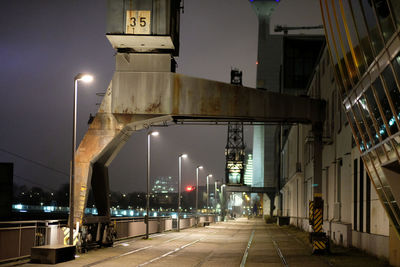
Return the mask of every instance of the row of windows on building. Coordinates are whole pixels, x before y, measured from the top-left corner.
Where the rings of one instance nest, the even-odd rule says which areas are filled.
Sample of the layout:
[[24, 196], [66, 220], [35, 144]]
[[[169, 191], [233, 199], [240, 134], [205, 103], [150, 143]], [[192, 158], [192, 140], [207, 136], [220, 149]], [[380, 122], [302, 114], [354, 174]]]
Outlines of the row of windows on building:
[[400, 76], [400, 55], [398, 55], [372, 83], [364, 92], [359, 95], [357, 100], [352, 107], [347, 107], [348, 111], [348, 116], [355, 131], [354, 131], [362, 152], [369, 150], [391, 136], [393, 137], [391, 142], [386, 142], [388, 147], [376, 147], [377, 151], [381, 157], [386, 157], [383, 161], [388, 159], [388, 151], [383, 151], [383, 149], [393, 150], [393, 146], [397, 147], [400, 141], [400, 138], [398, 134], [400, 126], [400, 89], [398, 79]]

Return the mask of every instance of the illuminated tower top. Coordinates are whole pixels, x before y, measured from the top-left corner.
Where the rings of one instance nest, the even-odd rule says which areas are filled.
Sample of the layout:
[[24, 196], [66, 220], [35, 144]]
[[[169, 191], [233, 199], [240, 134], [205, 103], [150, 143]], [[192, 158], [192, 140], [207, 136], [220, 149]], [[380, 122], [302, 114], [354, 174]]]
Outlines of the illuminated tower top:
[[264, 17], [270, 17], [275, 10], [279, 3], [280, 2], [282, 1], [278, 0], [249, 0], [253, 5], [256, 12], [259, 17], [261, 16]]

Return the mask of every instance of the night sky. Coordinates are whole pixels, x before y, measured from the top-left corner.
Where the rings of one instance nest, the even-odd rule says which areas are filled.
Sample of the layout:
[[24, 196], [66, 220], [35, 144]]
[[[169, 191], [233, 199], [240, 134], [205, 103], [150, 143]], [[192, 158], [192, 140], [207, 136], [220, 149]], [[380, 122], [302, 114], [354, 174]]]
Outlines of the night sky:
[[[112, 77], [115, 66], [114, 57], [115, 52], [105, 37], [106, 19], [106, 0], [101, 0], [2, 0], [0, 11], [0, 153], [0, 162], [14, 162], [14, 182], [31, 186], [40, 186], [48, 190], [56, 190], [62, 183], [68, 183], [68, 167], [71, 156], [73, 77], [80, 72], [89, 72], [95, 76], [95, 81], [88, 85], [80, 84], [78, 96], [78, 124], [77, 139], [79, 143], [87, 129], [87, 122], [90, 113], [95, 114], [101, 99], [96, 93], [105, 91]], [[244, 71], [244, 86], [255, 87], [256, 78], [257, 38], [258, 31], [257, 18], [249, 2], [245, 0], [185, 0], [185, 13], [181, 15], [181, 38], [177, 72], [193, 76], [229, 83], [231, 66], [239, 68]], [[194, 183], [196, 165], [206, 166], [200, 175], [203, 184], [208, 173], [213, 173], [218, 180], [223, 180], [225, 159], [224, 154], [227, 131], [226, 126], [173, 126], [159, 130], [161, 135], [152, 139], [152, 176], [178, 176], [178, 154], [185, 152], [190, 156], [183, 162], [183, 185]], [[124, 192], [144, 191], [146, 172], [146, 132], [136, 132], [111, 164], [109, 173], [111, 190]], [[302, 12], [309, 22], [312, 13], [311, 25], [321, 24], [317, 1], [309, 0], [297, 1], [289, 0], [279, 6], [271, 22], [290, 25], [296, 24], [296, 16], [282, 16], [290, 1], [292, 11]], [[55, 172], [4, 152], [11, 152], [62, 172]], [[252, 129], [246, 126], [245, 132], [246, 144], [252, 148]]]

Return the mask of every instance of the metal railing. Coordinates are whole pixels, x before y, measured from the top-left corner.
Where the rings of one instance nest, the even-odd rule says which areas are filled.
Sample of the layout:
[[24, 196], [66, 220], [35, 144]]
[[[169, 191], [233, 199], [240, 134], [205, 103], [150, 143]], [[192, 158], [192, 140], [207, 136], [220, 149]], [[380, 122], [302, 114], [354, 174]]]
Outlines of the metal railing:
[[50, 244], [52, 240], [49, 235], [51, 229], [55, 229], [56, 233], [59, 227], [67, 221], [63, 220], [49, 220], [45, 221], [12, 221], [0, 222], [0, 244], [2, 244], [0, 251], [0, 263], [9, 260], [22, 258], [30, 256], [31, 247]]
[[[7, 261], [29, 257], [33, 246], [38, 246], [56, 244], [63, 244], [63, 240], [64, 236], [61, 228], [66, 226], [67, 220], [42, 220], [40, 221], [18, 221], [0, 222], [0, 263]], [[146, 229], [144, 217], [114, 217], [110, 219], [114, 224], [117, 235], [116, 240], [118, 240], [145, 235]], [[176, 226], [176, 220], [169, 216], [163, 216], [161, 217], [149, 217], [149, 233], [151, 234], [164, 232], [173, 230]], [[198, 223], [211, 222], [217, 221], [215, 215], [199, 215], [196, 223], [196, 216], [192, 215], [181, 219], [181, 229], [189, 228], [194, 226]]]

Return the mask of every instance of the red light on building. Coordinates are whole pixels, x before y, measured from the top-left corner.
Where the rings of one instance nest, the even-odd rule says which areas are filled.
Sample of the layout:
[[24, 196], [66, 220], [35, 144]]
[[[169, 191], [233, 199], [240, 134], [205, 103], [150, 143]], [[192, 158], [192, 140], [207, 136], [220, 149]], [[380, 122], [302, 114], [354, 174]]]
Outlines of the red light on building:
[[194, 186], [186, 186], [185, 189], [187, 192], [190, 192], [196, 189], [195, 188]]

